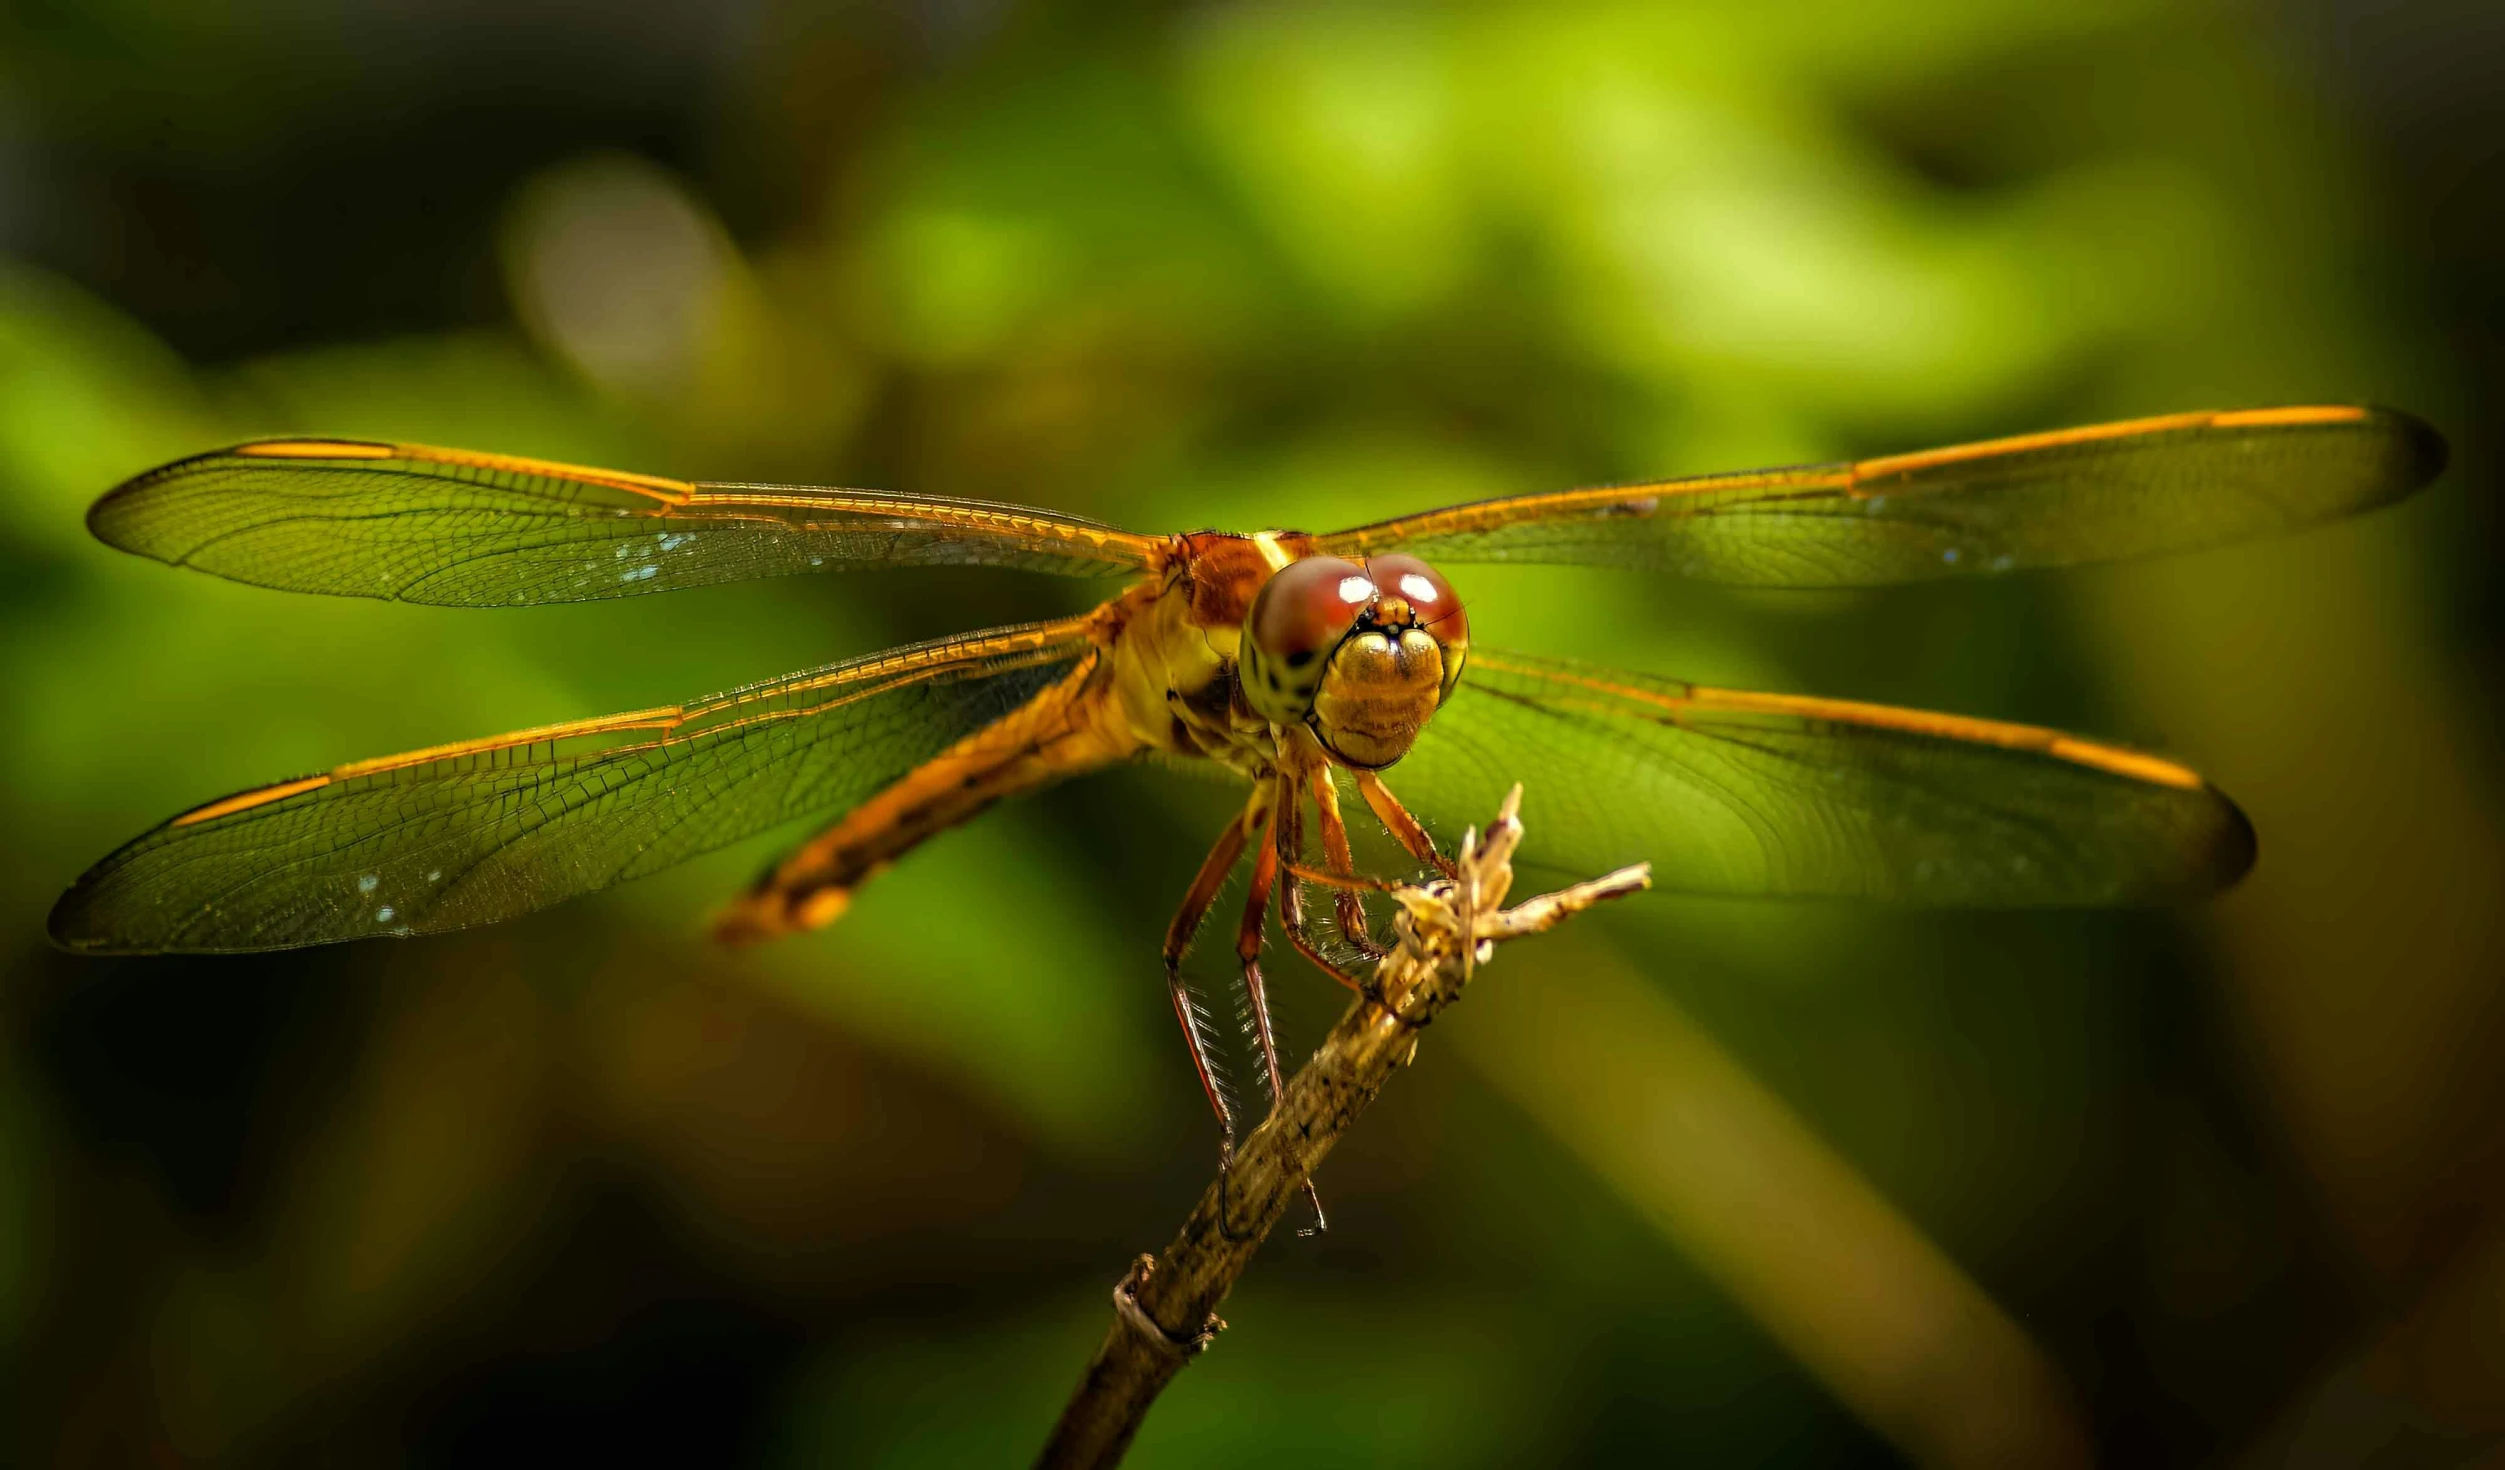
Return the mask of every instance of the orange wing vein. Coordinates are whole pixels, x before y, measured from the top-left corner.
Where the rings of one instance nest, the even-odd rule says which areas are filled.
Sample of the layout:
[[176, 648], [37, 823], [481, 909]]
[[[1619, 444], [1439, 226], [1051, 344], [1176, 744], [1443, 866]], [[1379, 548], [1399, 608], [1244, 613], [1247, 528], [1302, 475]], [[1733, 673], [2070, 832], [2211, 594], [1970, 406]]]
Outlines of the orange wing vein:
[[1386, 782], [1419, 813], [1457, 833], [1528, 772], [1547, 772], [1526, 790], [1527, 862], [1584, 873], [1649, 859], [1662, 889], [1715, 895], [1836, 897], [1979, 905], [2066, 905], [2163, 900], [2207, 894], [2235, 881], [2254, 859], [2253, 833], [2240, 811], [2190, 769], [2155, 756], [2038, 727], [1842, 700], [1725, 690], [1519, 653], [1474, 650], [1464, 681]]
[[56, 905], [49, 923], [54, 940], [74, 949], [111, 952], [267, 950], [370, 936], [442, 931], [505, 919], [641, 875], [790, 822], [847, 809], [947, 752], [964, 753], [997, 727], [1023, 746], [1040, 733], [1014, 717], [1101, 659], [1094, 619], [1078, 618], [958, 637], [852, 660], [699, 700], [361, 761], [210, 802], [143, 835], [94, 866]]
[[1079, 576], [1132, 575], [1147, 567], [1160, 542], [1076, 517], [989, 502], [810, 487], [689, 482], [493, 454], [347, 440], [264, 440], [174, 463], [138, 476], [103, 497], [88, 514], [93, 534], [117, 548], [243, 582], [291, 590], [465, 606], [500, 606], [589, 600], [819, 570], [942, 564], [1010, 566]]
[[1611, 564], [1739, 585], [1782, 587], [1865, 586], [2098, 561], [2199, 548], [2301, 528], [2396, 500], [2434, 479], [2446, 460], [2444, 440], [2424, 422], [2389, 409], [2325, 406], [2181, 414], [2029, 435], [1869, 460], [1637, 483], [1493, 500], [1413, 515], [1314, 538], [1318, 551], [1355, 558], [1396, 549], [1450, 561]]

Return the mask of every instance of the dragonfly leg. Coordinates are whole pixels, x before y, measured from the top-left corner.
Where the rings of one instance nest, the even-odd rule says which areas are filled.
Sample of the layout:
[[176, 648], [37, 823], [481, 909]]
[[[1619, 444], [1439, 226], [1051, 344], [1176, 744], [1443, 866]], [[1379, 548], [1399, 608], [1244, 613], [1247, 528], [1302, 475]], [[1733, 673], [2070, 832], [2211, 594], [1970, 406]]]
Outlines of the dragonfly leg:
[[1278, 803], [1274, 800], [1263, 822], [1246, 899], [1237, 934], [1236, 952], [1273, 1107], [1283, 1087], [1260, 963], [1260, 955], [1270, 904], [1280, 871]]
[[1267, 788], [1258, 790], [1243, 815], [1230, 821], [1203, 862], [1170, 926], [1162, 951], [1171, 1000], [1203, 1091], [1222, 1129], [1222, 1158], [1231, 1158], [1235, 1137], [1233, 1114], [1216, 1082], [1201, 1021], [1182, 978], [1181, 961], [1216, 900], [1219, 890], [1239, 860], [1248, 839], [1247, 831]]
[[[1304, 881], [1291, 873], [1280, 891], [1281, 926], [1294, 949], [1330, 979], [1360, 994], [1368, 993], [1366, 983], [1342, 968], [1316, 945], [1305, 929]], [[1302, 856], [1302, 809], [1291, 784], [1286, 790], [1278, 846], [1283, 862], [1294, 863]], [[1380, 948], [1372, 948], [1369, 935], [1362, 946], [1371, 950], [1370, 957], [1380, 957]], [[1348, 919], [1344, 911], [1340, 919], [1343, 933], [1347, 932]], [[1345, 830], [1341, 829], [1341, 849], [1345, 851]], [[1359, 933], [1363, 932], [1362, 908], [1359, 912]]]
[[[1237, 940], [1237, 953], [1274, 1111], [1279, 1104], [1284, 1088], [1259, 958], [1274, 888], [1281, 894], [1282, 925], [1302, 952], [1291, 910], [1301, 909], [1293, 877], [1283, 888], [1277, 882], [1283, 862], [1301, 846], [1301, 814], [1295, 776], [1284, 773], [1277, 778], [1276, 794], [1262, 829]], [[1308, 1177], [1303, 1189], [1316, 1220], [1311, 1234], [1328, 1228], [1316, 1188]], [[1325, 966], [1325, 971], [1339, 978], [1333, 968]]]
[[1360, 792], [1369, 807], [1388, 832], [1415, 857], [1448, 878], [1456, 875], [1454, 864], [1438, 852], [1430, 835], [1373, 771], [1358, 770], [1354, 774]]
[[[1339, 805], [1338, 790], [1327, 765], [1317, 765], [1309, 777], [1328, 871], [1337, 877], [1355, 877], [1356, 871], [1348, 830]], [[1378, 959], [1387, 951], [1371, 937], [1360, 895], [1352, 889], [1343, 889], [1334, 894], [1335, 918], [1342, 937], [1369, 960]]]

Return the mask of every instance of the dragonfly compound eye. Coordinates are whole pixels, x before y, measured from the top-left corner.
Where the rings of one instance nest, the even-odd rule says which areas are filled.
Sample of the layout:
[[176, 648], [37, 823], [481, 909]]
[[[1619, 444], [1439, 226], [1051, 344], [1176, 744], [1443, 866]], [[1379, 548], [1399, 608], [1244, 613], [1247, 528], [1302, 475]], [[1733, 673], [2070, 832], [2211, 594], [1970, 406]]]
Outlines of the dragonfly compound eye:
[[1395, 598], [1406, 605], [1411, 621], [1429, 635], [1441, 651], [1443, 668], [1439, 696], [1449, 696], [1460, 675], [1468, 649], [1469, 623], [1463, 603], [1443, 575], [1419, 557], [1405, 554], [1391, 554], [1369, 558], [1365, 570], [1387, 602]]
[[1333, 652], [1377, 598], [1377, 587], [1358, 564], [1336, 557], [1312, 557], [1292, 563], [1272, 576], [1257, 594], [1247, 614], [1238, 670], [1249, 703], [1266, 719], [1282, 724], [1300, 724], [1310, 713]]

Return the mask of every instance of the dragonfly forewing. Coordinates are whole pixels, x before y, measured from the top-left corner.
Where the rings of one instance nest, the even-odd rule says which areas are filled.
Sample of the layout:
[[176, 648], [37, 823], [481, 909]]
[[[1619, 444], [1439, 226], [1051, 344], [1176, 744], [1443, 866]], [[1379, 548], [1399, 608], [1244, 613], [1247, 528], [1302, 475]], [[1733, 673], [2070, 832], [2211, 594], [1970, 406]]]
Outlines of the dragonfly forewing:
[[1354, 558], [1398, 549], [1449, 562], [1524, 562], [1617, 566], [1737, 585], [1776, 587], [1870, 586], [2111, 560], [2204, 548], [2321, 523], [2396, 500], [2434, 479], [2446, 460], [2442, 437], [2418, 419], [2390, 410], [2336, 406], [2184, 414], [2037, 434], [1871, 460], [1628, 484], [1485, 501], [1316, 537], [1317, 551]]
[[989, 502], [810, 487], [690, 482], [475, 452], [341, 440], [271, 440], [187, 459], [141, 475], [106, 495], [89, 513], [93, 534], [117, 548], [251, 584], [291, 590], [460, 606], [507, 606], [593, 600], [814, 571], [939, 564], [997, 565], [1083, 576], [1132, 575], [1146, 567], [1159, 542], [1079, 518]]

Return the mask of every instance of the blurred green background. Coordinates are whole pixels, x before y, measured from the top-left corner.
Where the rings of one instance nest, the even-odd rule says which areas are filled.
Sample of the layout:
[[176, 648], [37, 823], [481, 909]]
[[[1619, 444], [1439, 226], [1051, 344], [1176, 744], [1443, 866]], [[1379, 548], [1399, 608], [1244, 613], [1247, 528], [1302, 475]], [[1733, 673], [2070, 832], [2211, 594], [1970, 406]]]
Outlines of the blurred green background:
[[[1490, 493], [1901, 449], [2134, 413], [2326, 399], [2407, 405], [2450, 432], [2456, 467], [2432, 493], [2370, 521], [2168, 563], [1872, 595], [1746, 597], [1571, 570], [1465, 573], [1480, 639], [1686, 676], [2079, 726], [2181, 755], [2245, 802], [2263, 854], [2243, 889], [2194, 913], [1955, 914], [1645, 900], [1506, 955], [1322, 1173], [1332, 1233], [1273, 1243], [1137, 1444], [1138, 1465], [2464, 1464], [2505, 1432], [2505, 832], [2499, 828], [2496, 432], [2505, 363], [2505, 21], [2460, 0], [1379, 7], [927, 0], [919, 5], [19, 0], [0, 18], [0, 1090], [0, 1459], [31, 1465], [671, 1461], [775, 1467], [1022, 1462], [1094, 1344], [1125, 1261], [1163, 1242], [1211, 1168], [1215, 1140], [1160, 993], [1155, 943], [1230, 795], [1157, 769], [1121, 772], [1016, 804], [917, 853], [828, 933], [750, 953], [708, 947], [702, 914], [771, 855], [753, 848], [493, 931], [262, 958], [90, 961], [47, 948], [43, 912], [83, 866], [147, 824], [214, 794], [363, 755], [685, 697], [908, 639], [1072, 609], [1086, 589], [1011, 573], [897, 573], [497, 615], [285, 597], [114, 556], [84, 536], [84, 505], [151, 463], [264, 432], [407, 438], [709, 478], [809, 480], [1028, 501], [1156, 530], [1336, 525]], [[1272, 985], [1299, 1055], [1338, 1008], [1329, 985], [1282, 954]]]

